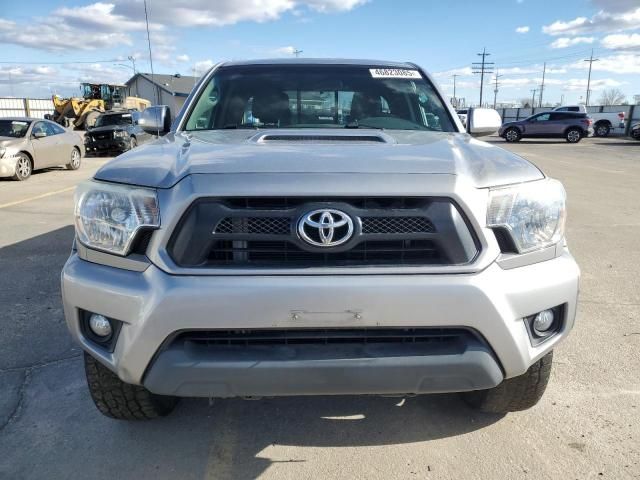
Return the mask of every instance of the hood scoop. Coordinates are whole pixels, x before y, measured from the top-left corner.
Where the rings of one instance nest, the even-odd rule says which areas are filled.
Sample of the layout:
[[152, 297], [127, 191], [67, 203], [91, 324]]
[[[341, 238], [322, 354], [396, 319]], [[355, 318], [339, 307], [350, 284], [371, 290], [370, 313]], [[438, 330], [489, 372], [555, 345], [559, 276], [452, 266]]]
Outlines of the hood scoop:
[[326, 133], [318, 130], [301, 132], [290, 130], [276, 133], [262, 132], [252, 137], [250, 141], [260, 144], [283, 143], [296, 143], [300, 142], [315, 143], [329, 143], [333, 144], [340, 143], [396, 143], [391, 137], [381, 132], [372, 134], [373, 133], [336, 132]]

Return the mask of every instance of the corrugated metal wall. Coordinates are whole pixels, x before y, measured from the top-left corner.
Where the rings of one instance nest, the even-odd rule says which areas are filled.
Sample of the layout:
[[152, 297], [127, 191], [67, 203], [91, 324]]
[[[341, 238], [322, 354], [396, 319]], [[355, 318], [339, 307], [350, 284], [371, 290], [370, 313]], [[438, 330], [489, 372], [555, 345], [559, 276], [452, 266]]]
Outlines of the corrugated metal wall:
[[23, 117], [44, 118], [45, 114], [49, 114], [53, 113], [54, 109], [53, 103], [51, 99], [10, 98], [0, 98], [0, 118], [5, 117]]

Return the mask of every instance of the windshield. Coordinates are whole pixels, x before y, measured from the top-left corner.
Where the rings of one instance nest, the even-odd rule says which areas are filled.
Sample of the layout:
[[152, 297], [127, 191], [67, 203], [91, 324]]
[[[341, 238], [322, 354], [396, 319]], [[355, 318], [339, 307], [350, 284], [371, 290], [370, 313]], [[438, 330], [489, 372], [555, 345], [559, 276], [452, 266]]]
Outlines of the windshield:
[[0, 136], [5, 137], [21, 138], [25, 136], [31, 122], [27, 121], [7, 120], [0, 120]]
[[116, 114], [102, 115], [98, 117], [96, 121], [94, 126], [98, 127], [118, 125], [128, 125], [132, 124], [132, 115], [129, 113], [125, 113], [121, 114]]
[[198, 98], [186, 122], [186, 130], [246, 128], [374, 128], [408, 130], [457, 131], [441, 99], [430, 82], [414, 69], [393, 69], [364, 66], [259, 66], [223, 67], [215, 73]]

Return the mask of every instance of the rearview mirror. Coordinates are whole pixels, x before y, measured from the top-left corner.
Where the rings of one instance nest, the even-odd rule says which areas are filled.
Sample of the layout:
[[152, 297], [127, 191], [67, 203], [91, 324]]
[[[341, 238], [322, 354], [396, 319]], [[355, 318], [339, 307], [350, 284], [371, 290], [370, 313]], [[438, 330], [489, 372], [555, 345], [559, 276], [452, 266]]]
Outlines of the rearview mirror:
[[165, 105], [147, 107], [142, 113], [139, 122], [139, 124], [145, 132], [161, 136], [164, 135], [170, 131], [171, 123], [171, 115], [170, 108]]
[[467, 132], [473, 136], [482, 136], [494, 134], [498, 131], [502, 124], [502, 120], [498, 112], [494, 109], [482, 108], [471, 108], [468, 110], [467, 121]]
[[35, 132], [34, 132], [33, 136], [36, 138], [43, 138], [47, 136], [45, 132], [39, 131]]

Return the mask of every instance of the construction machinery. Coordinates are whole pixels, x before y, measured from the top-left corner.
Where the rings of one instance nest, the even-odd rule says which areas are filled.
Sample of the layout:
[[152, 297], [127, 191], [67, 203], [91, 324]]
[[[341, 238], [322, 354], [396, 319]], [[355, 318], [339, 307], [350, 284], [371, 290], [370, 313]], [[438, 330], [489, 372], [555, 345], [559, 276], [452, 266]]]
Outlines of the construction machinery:
[[67, 128], [72, 127], [79, 129], [91, 128], [100, 114], [106, 111], [117, 109], [142, 111], [151, 104], [148, 100], [126, 95], [126, 85], [82, 83], [81, 87], [82, 97], [62, 98], [56, 95], [52, 98], [54, 105], [54, 113], [47, 117]]

